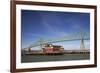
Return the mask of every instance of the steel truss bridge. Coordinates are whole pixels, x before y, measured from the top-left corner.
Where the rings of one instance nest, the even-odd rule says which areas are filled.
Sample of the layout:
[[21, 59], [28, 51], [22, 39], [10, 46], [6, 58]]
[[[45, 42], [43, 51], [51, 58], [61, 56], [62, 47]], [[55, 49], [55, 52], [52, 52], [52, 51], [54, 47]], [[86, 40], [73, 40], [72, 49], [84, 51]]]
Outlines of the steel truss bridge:
[[88, 33], [79, 32], [79, 33], [70, 34], [70, 35], [58, 38], [51, 39], [45, 40], [41, 38], [34, 43], [30, 45], [29, 44], [29, 48], [28, 46], [27, 49], [31, 49], [31, 48], [44, 45], [46, 43], [55, 43], [59, 42], [72, 41], [80, 40], [80, 47], [81, 51], [83, 49], [85, 49], [84, 40], [90, 40], [90, 34]]

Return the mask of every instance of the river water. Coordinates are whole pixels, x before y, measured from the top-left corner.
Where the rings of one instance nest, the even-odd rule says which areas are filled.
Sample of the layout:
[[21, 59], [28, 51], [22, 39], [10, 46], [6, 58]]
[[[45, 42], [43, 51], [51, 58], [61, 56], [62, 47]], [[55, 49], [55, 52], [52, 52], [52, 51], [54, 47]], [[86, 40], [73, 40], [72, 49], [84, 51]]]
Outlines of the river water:
[[79, 60], [86, 60], [90, 59], [90, 54], [65, 54], [63, 55], [27, 55], [21, 56], [21, 61], [22, 63], [35, 62], [43, 62], [56, 61], [66, 61]]

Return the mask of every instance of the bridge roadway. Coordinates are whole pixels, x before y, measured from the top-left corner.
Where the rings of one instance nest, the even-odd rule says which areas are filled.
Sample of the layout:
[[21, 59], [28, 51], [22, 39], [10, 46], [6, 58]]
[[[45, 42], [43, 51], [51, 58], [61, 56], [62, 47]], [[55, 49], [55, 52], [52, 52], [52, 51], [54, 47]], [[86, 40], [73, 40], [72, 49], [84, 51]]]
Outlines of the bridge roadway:
[[40, 39], [33, 44], [28, 47], [28, 48], [37, 47], [35, 46], [40, 46], [46, 43], [54, 43], [67, 41], [71, 41], [82, 40], [82, 39], [85, 40], [90, 40], [90, 37], [88, 35], [82, 36], [79, 35], [75, 36], [71, 35], [73, 36], [68, 36], [60, 38], [51, 39], [47, 40]]

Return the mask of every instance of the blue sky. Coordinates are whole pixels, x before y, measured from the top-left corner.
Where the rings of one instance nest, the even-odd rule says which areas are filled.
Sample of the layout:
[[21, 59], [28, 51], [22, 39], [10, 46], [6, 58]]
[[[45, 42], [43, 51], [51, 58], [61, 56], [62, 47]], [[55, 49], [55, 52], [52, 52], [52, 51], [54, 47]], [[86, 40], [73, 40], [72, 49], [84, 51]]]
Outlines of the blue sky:
[[[28, 10], [21, 10], [21, 32], [22, 38], [21, 36], [22, 44], [22, 48], [28, 47], [30, 45], [35, 43], [33, 42], [36, 42], [39, 38], [46, 39], [46, 40], [49, 39], [59, 38], [62, 37], [72, 34], [82, 31], [89, 33], [90, 31], [90, 14], [88, 13], [84, 13], [68, 12], [64, 12], [48, 11], [44, 11]], [[70, 48], [75, 48], [75, 45], [77, 49], [78, 47], [79, 49], [80, 41], [71, 41], [69, 42], [63, 42], [63, 46], [68, 45], [66, 46], [70, 46], [71, 47]], [[88, 45], [86, 44], [86, 47], [89, 48], [89, 42], [90, 41], [84, 41], [86, 42], [84, 43], [88, 43]], [[54, 44], [58, 44], [57, 43], [54, 43]], [[69, 47], [67, 47], [65, 48], [69, 48]], [[62, 43], [58, 43], [59, 44], [60, 44]]]

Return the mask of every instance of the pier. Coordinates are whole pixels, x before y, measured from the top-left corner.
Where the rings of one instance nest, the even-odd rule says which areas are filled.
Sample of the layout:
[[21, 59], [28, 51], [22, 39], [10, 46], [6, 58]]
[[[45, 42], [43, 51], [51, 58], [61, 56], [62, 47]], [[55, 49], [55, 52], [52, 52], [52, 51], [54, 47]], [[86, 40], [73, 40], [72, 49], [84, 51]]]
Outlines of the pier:
[[55, 52], [49, 53], [45, 53], [40, 50], [38, 51], [33, 51], [27, 52], [29, 51], [24, 51], [23, 50], [22, 55], [58, 55], [71, 54], [90, 54], [90, 51], [88, 50], [65, 50], [62, 52]]

